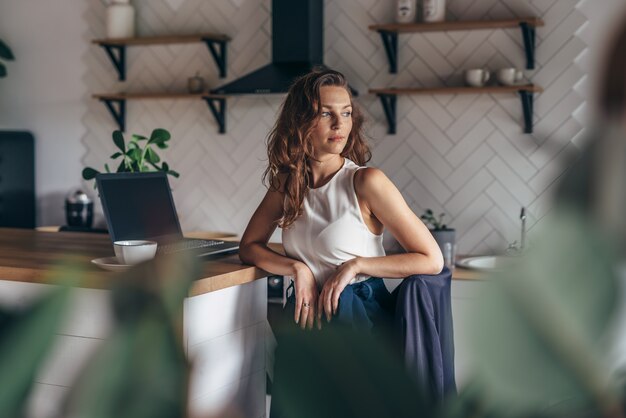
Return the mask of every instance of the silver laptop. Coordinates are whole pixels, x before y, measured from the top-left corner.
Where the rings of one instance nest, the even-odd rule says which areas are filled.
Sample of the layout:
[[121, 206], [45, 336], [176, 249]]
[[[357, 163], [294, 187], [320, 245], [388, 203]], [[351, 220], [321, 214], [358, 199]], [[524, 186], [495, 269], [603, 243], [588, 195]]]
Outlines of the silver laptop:
[[238, 242], [184, 238], [182, 233], [166, 173], [160, 172], [151, 172], [149, 173], [120, 173], [100, 174], [96, 176], [97, 187], [106, 219], [110, 237], [112, 241], [128, 240], [152, 240], [158, 243], [157, 253], [171, 253], [181, 251], [190, 251], [199, 256], [235, 252], [240, 247]]

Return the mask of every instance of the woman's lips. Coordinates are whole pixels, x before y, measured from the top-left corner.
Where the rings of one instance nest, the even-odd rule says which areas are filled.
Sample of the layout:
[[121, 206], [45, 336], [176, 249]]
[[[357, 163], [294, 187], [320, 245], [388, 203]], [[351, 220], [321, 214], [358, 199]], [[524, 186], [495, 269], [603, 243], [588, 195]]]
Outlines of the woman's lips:
[[336, 142], [340, 142], [344, 140], [344, 137], [342, 136], [333, 136], [328, 138], [331, 141]]

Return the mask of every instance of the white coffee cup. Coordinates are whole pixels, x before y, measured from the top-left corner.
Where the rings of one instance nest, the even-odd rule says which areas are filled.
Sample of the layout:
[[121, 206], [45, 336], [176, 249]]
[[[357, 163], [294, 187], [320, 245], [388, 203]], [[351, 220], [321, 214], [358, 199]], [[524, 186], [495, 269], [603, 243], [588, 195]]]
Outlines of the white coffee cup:
[[498, 70], [496, 75], [497, 79], [501, 84], [506, 85], [515, 85], [519, 84], [522, 80], [524, 76], [523, 72], [521, 70], [514, 68], [503, 68]]
[[484, 86], [489, 79], [490, 78], [490, 74], [489, 70], [485, 69], [469, 69], [465, 71], [465, 81], [469, 86], [478, 87]]
[[157, 243], [153, 241], [143, 240], [127, 240], [123, 241], [114, 241], [114, 250], [119, 264], [132, 265], [152, 259], [155, 256], [157, 248]]

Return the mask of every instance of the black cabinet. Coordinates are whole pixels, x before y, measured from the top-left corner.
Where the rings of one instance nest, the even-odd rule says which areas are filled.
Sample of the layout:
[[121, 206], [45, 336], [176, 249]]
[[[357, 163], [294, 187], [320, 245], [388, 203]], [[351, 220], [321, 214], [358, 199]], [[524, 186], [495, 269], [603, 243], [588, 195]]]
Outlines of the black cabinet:
[[35, 202], [34, 139], [31, 133], [20, 131], [0, 131], [0, 227], [35, 228]]

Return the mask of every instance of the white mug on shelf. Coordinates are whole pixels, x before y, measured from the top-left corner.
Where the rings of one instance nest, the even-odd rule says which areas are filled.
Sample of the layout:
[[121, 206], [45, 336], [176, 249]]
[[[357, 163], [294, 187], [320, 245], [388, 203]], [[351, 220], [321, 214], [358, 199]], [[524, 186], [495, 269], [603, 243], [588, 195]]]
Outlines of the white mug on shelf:
[[487, 81], [489, 80], [490, 76], [490, 72], [485, 68], [481, 69], [469, 69], [465, 71], [465, 81], [469, 86], [478, 87], [484, 86]]
[[498, 82], [504, 85], [516, 85], [520, 83], [523, 79], [524, 75], [522, 71], [518, 69], [514, 68], [503, 68], [498, 70], [496, 75]]
[[411, 23], [415, 22], [417, 4], [417, 0], [396, 0], [396, 23]]

